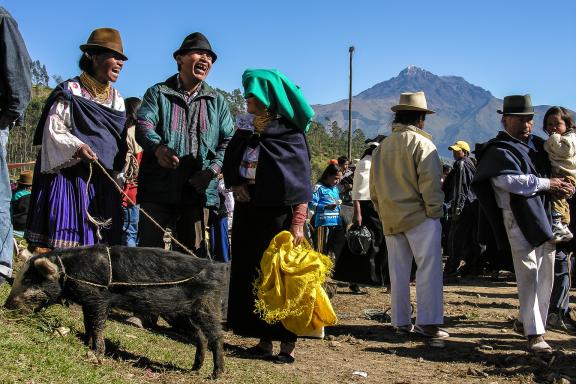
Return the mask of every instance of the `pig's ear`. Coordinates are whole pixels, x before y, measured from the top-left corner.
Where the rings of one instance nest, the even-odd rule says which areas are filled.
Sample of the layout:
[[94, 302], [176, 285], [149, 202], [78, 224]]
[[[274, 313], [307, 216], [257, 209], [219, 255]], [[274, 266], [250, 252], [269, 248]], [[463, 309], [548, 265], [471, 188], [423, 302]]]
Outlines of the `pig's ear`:
[[53, 279], [57, 278], [58, 274], [58, 268], [56, 264], [52, 263], [47, 257], [42, 257], [34, 260], [34, 267], [43, 275], [47, 278]]

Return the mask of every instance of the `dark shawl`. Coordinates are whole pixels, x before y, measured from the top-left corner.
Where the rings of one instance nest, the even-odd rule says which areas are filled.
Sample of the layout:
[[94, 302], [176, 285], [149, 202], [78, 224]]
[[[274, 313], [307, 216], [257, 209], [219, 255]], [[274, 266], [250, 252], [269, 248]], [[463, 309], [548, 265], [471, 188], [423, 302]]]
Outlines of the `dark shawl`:
[[310, 157], [307, 142], [303, 133], [295, 126], [291, 124], [283, 117], [271, 123], [264, 133], [259, 135], [245, 129], [238, 129], [227, 147], [224, 158], [223, 169], [224, 180], [228, 188], [242, 184], [247, 181], [240, 175], [239, 170], [246, 148], [250, 146], [259, 145], [260, 147], [254, 190], [253, 203], [259, 206], [288, 206], [308, 202], [312, 199]]
[[82, 97], [73, 95], [66, 87], [68, 81], [60, 84], [53, 90], [46, 102], [34, 135], [33, 145], [41, 145], [45, 123], [52, 105], [60, 98], [70, 102], [71, 114], [71, 133], [92, 149], [96, 154], [101, 164], [107, 169], [120, 171], [123, 167], [127, 148], [126, 139], [126, 132], [124, 128], [126, 118], [124, 111], [117, 111]]
[[469, 157], [465, 157], [454, 162], [452, 170], [448, 176], [445, 183], [444, 192], [451, 202], [450, 211], [452, 216], [458, 216], [463, 210], [464, 206], [476, 200], [476, 196], [470, 187], [476, 171], [476, 167], [473, 161]]
[[[550, 171], [550, 165], [547, 154], [543, 148], [544, 140], [539, 137], [532, 135], [526, 143], [513, 138], [505, 132], [500, 132], [496, 137], [477, 149], [478, 164], [476, 174], [472, 183], [472, 189], [476, 194], [483, 212], [492, 228], [499, 249], [507, 249], [508, 241], [504, 226], [501, 212], [496, 203], [494, 192], [490, 179], [502, 175], [522, 175], [533, 174], [538, 177], [549, 177]], [[536, 247], [552, 238], [551, 221], [551, 201], [548, 192], [540, 192], [535, 195], [526, 197], [510, 193], [510, 207], [519, 227], [527, 240], [532, 246]]]

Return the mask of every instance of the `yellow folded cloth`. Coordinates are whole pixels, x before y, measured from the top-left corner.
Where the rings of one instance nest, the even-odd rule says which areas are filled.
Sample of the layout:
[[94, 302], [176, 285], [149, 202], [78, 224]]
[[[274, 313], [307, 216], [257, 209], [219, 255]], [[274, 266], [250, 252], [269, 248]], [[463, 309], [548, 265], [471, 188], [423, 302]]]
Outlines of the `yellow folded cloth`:
[[336, 324], [337, 318], [329, 299], [322, 286], [332, 267], [332, 262], [330, 258], [312, 249], [309, 243], [304, 240], [297, 248], [293, 244], [293, 238], [290, 232], [284, 230], [274, 237], [262, 258], [260, 276], [253, 285], [256, 293], [255, 312], [270, 325], [280, 320], [285, 328], [298, 335], [307, 335], [326, 326]]

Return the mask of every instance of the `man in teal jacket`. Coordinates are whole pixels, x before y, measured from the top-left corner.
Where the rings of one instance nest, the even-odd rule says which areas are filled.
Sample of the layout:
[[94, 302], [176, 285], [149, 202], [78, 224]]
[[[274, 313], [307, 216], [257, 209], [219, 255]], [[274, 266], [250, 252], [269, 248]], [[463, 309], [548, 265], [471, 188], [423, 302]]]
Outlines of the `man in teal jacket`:
[[[138, 178], [138, 199], [142, 209], [149, 213], [163, 228], [170, 227], [180, 242], [201, 255], [205, 253], [204, 229], [206, 221], [204, 206], [218, 207], [217, 176], [220, 173], [225, 149], [233, 133], [234, 127], [226, 100], [204, 81], [217, 57], [205, 35], [195, 32], [186, 37], [181, 46], [173, 55], [178, 65], [178, 73], [165, 81], [154, 85], [146, 91], [138, 116], [136, 139], [144, 150]], [[163, 232], [140, 214], [139, 230], [140, 246], [163, 247]]]

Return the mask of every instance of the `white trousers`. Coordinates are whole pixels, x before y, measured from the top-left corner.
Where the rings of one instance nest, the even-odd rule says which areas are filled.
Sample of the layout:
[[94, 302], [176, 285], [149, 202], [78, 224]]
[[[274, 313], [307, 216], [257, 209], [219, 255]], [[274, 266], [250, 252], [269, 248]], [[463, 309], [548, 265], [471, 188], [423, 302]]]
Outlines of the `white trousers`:
[[511, 249], [517, 284], [520, 309], [520, 320], [523, 324], [525, 335], [540, 335], [544, 334], [550, 299], [554, 281], [554, 267], [555, 245], [547, 242], [535, 248], [529, 244], [519, 227], [511, 211], [503, 210], [503, 219]]
[[417, 310], [416, 325], [438, 325], [443, 324], [443, 279], [441, 245], [441, 225], [439, 220], [429, 218], [417, 226], [403, 233], [385, 236], [388, 253], [388, 259], [391, 284], [391, 303], [392, 325], [397, 327], [411, 324], [410, 283], [412, 260], [414, 259], [417, 265], [416, 280]]

